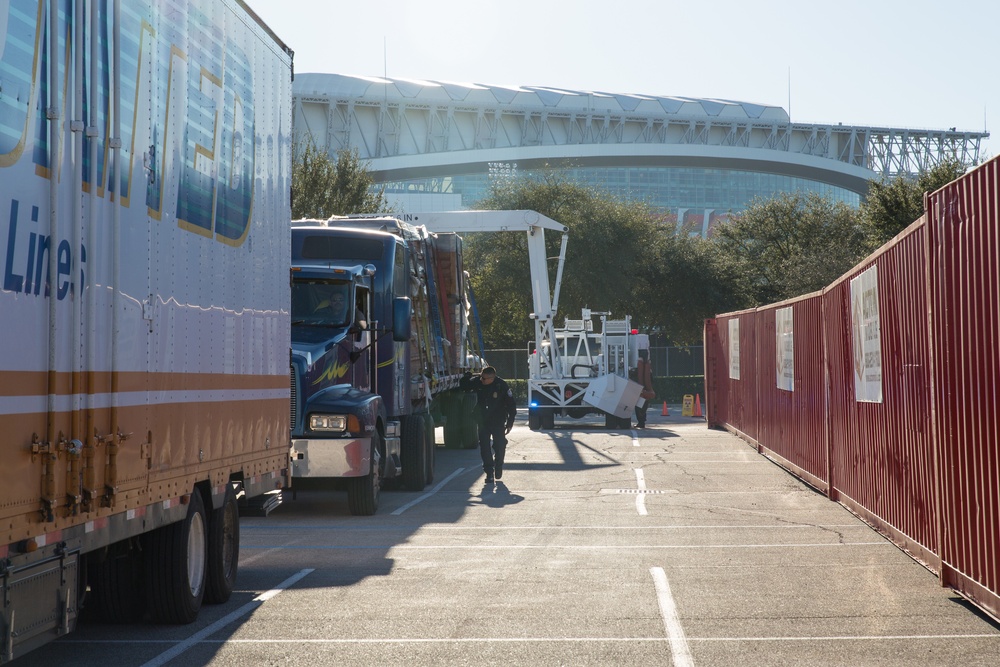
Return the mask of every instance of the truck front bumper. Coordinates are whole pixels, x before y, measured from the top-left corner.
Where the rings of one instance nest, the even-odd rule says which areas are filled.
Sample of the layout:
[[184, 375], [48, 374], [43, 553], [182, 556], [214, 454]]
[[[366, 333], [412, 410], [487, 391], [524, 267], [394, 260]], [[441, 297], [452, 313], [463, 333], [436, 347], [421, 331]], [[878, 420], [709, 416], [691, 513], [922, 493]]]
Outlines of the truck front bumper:
[[371, 470], [372, 463], [371, 452], [371, 436], [357, 438], [332, 438], [292, 439], [291, 446], [292, 478], [326, 478], [359, 477], [367, 475]]

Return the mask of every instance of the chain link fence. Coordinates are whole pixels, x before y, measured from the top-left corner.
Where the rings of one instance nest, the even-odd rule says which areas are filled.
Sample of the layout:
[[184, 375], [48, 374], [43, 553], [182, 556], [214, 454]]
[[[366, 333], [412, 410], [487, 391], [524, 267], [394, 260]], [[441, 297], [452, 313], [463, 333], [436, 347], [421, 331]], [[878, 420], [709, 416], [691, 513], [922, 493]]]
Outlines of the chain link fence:
[[[681, 346], [677, 347], [650, 347], [650, 359], [652, 366], [653, 377], [692, 376], [704, 376], [704, 365], [703, 346]], [[527, 380], [528, 372], [528, 349], [486, 349], [483, 356], [488, 363], [496, 368], [499, 376], [508, 380]]]

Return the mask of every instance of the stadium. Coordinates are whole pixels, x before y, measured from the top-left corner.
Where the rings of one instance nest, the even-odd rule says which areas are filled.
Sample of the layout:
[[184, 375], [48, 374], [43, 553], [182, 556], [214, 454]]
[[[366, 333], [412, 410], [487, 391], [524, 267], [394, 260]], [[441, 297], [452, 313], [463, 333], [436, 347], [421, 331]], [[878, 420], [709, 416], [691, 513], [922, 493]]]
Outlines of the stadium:
[[857, 207], [871, 179], [919, 172], [951, 157], [977, 165], [981, 141], [989, 136], [987, 132], [797, 123], [779, 106], [727, 100], [570, 90], [535, 86], [514, 87], [433, 81], [306, 73], [296, 75], [293, 85], [295, 145], [309, 142], [333, 156], [340, 148], [356, 149], [377, 183], [386, 187], [386, 197], [403, 212], [472, 208], [495, 180], [555, 170], [578, 182], [597, 185], [618, 196], [647, 202], [683, 233], [710, 236], [714, 226], [758, 197], [769, 197], [782, 192], [814, 192]]

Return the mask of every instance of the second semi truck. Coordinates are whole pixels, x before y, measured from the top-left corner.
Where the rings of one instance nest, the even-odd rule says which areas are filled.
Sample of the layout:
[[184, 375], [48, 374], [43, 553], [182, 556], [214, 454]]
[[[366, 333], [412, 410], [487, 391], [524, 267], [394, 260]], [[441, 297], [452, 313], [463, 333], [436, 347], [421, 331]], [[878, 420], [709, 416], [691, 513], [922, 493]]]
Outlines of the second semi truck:
[[471, 408], [475, 397], [458, 390], [463, 372], [482, 369], [482, 345], [462, 253], [462, 238], [455, 234], [433, 234], [389, 216], [297, 221], [292, 228], [291, 314], [292, 318], [292, 472], [295, 489], [347, 487], [350, 512], [363, 515], [375, 513], [383, 482], [397, 477], [407, 490], [422, 490], [433, 478], [436, 424], [443, 423], [446, 446], [475, 448], [478, 436]]

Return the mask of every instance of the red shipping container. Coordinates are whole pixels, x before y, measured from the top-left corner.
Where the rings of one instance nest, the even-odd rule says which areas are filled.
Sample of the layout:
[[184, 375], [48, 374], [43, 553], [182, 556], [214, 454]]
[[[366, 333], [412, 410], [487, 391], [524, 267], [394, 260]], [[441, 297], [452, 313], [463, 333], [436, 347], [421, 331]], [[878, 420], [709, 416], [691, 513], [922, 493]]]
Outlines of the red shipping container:
[[998, 277], [998, 224], [1000, 220], [1000, 161], [995, 159], [925, 198], [928, 221], [930, 295], [932, 311], [931, 340], [935, 363], [933, 373], [934, 428], [938, 447], [942, 518], [941, 535], [942, 583], [956, 589], [1000, 618], [1000, 430], [998, 426], [998, 387], [1000, 380], [1000, 281]]
[[925, 260], [926, 238], [924, 223], [919, 221], [823, 292], [826, 327], [825, 341], [829, 379], [829, 430], [831, 498], [843, 503], [932, 569], [938, 570], [934, 463], [930, 423], [929, 350]]

